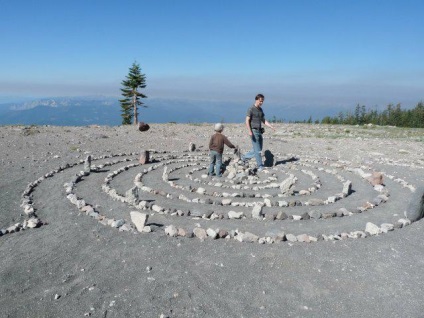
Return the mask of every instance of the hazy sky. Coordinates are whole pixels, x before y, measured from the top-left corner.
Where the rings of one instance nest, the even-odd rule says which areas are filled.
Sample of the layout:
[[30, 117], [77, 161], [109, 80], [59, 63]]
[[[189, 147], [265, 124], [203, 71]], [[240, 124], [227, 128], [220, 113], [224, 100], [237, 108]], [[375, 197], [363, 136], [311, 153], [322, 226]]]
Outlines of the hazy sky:
[[147, 83], [146, 95], [152, 97], [228, 100], [234, 101], [251, 100], [259, 91], [266, 95], [266, 100], [287, 105], [299, 105], [324, 106], [364, 104], [370, 106], [401, 102], [403, 106], [413, 106], [424, 98], [424, 1], [358, 0], [276, 0], [258, 1], [202, 0], [110, 1], [106, 0], [38, 1], [0, 0], [0, 97], [96, 95], [119, 95], [121, 84], [133, 62], [137, 61], [146, 75]]

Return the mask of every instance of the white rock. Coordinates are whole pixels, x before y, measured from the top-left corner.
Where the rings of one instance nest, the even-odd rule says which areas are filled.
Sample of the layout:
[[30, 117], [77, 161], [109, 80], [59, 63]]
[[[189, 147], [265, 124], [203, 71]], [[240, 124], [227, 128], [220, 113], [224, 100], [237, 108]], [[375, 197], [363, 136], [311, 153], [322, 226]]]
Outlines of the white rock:
[[155, 212], [162, 212], [164, 209], [161, 207], [155, 204], [152, 206], [152, 210]]
[[217, 238], [218, 233], [214, 230], [210, 228], [209, 227], [206, 231], [207, 235], [212, 238], [214, 239]]
[[252, 210], [252, 218], [258, 219], [262, 219], [263, 217], [262, 209], [262, 205], [258, 204], [255, 204]]
[[244, 213], [242, 212], [229, 211], [228, 213], [228, 217], [231, 219], [239, 219], [243, 217]]
[[148, 219], [148, 214], [143, 213], [136, 211], [131, 211], [130, 213], [131, 219], [134, 224], [135, 225], [138, 232], [143, 232], [143, 230]]
[[168, 225], [170, 226], [165, 227], [165, 233], [171, 237], [176, 237], [178, 232], [177, 228], [173, 225]]
[[392, 231], [394, 229], [394, 225], [389, 223], [385, 223], [381, 224], [381, 230], [383, 233], [387, 233], [388, 231]]
[[371, 235], [377, 235], [381, 233], [381, 232], [380, 228], [376, 225], [370, 222], [367, 222], [366, 225], [365, 232], [369, 233]]

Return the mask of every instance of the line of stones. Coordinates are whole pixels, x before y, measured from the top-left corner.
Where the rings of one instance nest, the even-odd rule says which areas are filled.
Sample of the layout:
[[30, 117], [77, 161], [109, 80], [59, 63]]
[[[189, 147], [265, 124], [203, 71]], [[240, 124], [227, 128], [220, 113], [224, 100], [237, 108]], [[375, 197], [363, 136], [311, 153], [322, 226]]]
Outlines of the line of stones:
[[[316, 159], [302, 159], [308, 162], [319, 163], [323, 165], [329, 165], [338, 168], [342, 168], [347, 171], [354, 173], [367, 180], [371, 175], [371, 174], [364, 172], [362, 169], [371, 170], [371, 167], [362, 165], [360, 168], [352, 168], [350, 162], [346, 161], [338, 161], [341, 163], [332, 163], [332, 159], [326, 158], [326, 161], [324, 161], [314, 158]], [[384, 176], [402, 185], [402, 187], [407, 188], [412, 192], [414, 192], [416, 188], [411, 184], [404, 180], [398, 177], [382, 172]], [[382, 192], [384, 188], [379, 185], [373, 187], [377, 191]]]
[[[170, 185], [181, 190], [186, 190], [190, 192], [195, 192], [192, 186], [186, 186], [186, 187], [177, 185], [173, 182], [170, 182], [168, 177], [171, 172], [190, 166], [191, 165], [186, 165], [171, 169], [168, 172], [166, 166], [163, 176], [164, 181], [170, 183]], [[321, 185], [319, 178], [310, 171], [301, 171], [310, 175], [315, 181], [315, 185], [307, 190], [303, 190], [299, 191], [299, 194], [302, 195], [308, 194], [315, 191], [322, 186]], [[134, 181], [140, 186], [138, 187], [147, 192], [157, 191], [143, 185], [141, 181], [142, 176], [148, 172], [156, 169], [161, 166], [166, 165], [162, 163], [162, 164], [154, 166], [145, 171], [137, 176], [140, 177]], [[292, 174], [285, 182], [289, 184], [284, 186], [289, 188], [293, 185], [296, 180]], [[203, 158], [198, 156], [194, 156], [190, 161], [194, 161], [198, 163], [199, 166], [198, 160], [204, 160]], [[250, 197], [259, 197], [268, 198], [273, 196], [267, 194], [265, 195], [256, 194], [256, 195]], [[214, 192], [206, 195], [214, 196], [221, 197], [223, 196], [218, 192]], [[334, 203], [337, 198], [329, 197], [329, 203]], [[237, 197], [240, 195], [237, 193], [233, 194], [226, 194], [229, 196]], [[345, 195], [343, 195], [337, 199], [339, 199], [349, 194], [349, 192]], [[200, 203], [208, 203], [208, 201], [200, 201]], [[202, 194], [206, 194], [206, 191], [201, 190]], [[196, 202], [197, 200], [193, 201], [188, 198], [189, 202]], [[278, 196], [282, 196], [284, 197], [288, 195], [285, 195], [282, 194]], [[255, 188], [252, 190], [258, 190], [261, 188]], [[183, 197], [183, 200], [187, 201], [187, 198]], [[178, 162], [182, 162], [184, 160], [178, 160]], [[347, 185], [348, 188], [352, 186]], [[279, 185], [281, 189], [282, 185]], [[340, 176], [337, 177], [340, 179]], [[299, 205], [299, 202], [296, 203]], [[238, 188], [238, 186], [235, 187]]]
[[[56, 174], [73, 167], [82, 164], [90, 166], [91, 171], [101, 170], [106, 165], [91, 166], [91, 160], [98, 160], [111, 158], [115, 157], [137, 155], [137, 153], [120, 153], [114, 154], [106, 155], [93, 159], [89, 155], [86, 159], [82, 159], [74, 163], [67, 163], [64, 165], [52, 170], [34, 181], [29, 183], [26, 187], [21, 196], [22, 200], [20, 206], [23, 210], [24, 215], [26, 216], [22, 223], [20, 222], [14, 224], [6, 228], [0, 229], [0, 236], [17, 232], [22, 230], [41, 227], [43, 225], [47, 225], [48, 223], [43, 221], [37, 216], [35, 208], [33, 204], [33, 198], [32, 194], [38, 185], [45, 180], [52, 177]], [[74, 179], [80, 178], [77, 174]]]
[[[424, 169], [424, 166], [415, 164], [413, 163], [398, 163], [400, 162], [394, 163], [392, 159], [386, 158], [374, 158], [373, 160], [381, 164], [394, 166], [405, 167], [416, 169]], [[407, 159], [401, 159], [403, 161]]]
[[[291, 174], [283, 183], [279, 184], [275, 183], [270, 186], [258, 187], [254, 187], [253, 190], [257, 191], [261, 189], [280, 187], [280, 189], [286, 188], [283, 194], [278, 195], [281, 197], [285, 197], [289, 194], [295, 194], [289, 191], [292, 186], [297, 179]], [[349, 195], [350, 194], [351, 182], [347, 182], [343, 185], [343, 189], [341, 194], [337, 194], [334, 196], [330, 196], [327, 200], [322, 202], [322, 204], [318, 203], [317, 204], [317, 200], [313, 200], [312, 205], [321, 205], [335, 202]], [[321, 183], [318, 177], [311, 171], [302, 170], [300, 171], [311, 176], [315, 184], [311, 187], [306, 190], [302, 190], [298, 191], [298, 195], [308, 195], [314, 192], [321, 187]], [[325, 171], [326, 173], [333, 174], [339, 181], [344, 182], [346, 181], [342, 176], [338, 175], [336, 170], [325, 169], [320, 167], [314, 167], [320, 171]], [[212, 193], [206, 193], [202, 188], [198, 188], [201, 189], [198, 193], [203, 193], [207, 195], [222, 197], [219, 193], [215, 192], [211, 194]], [[279, 201], [280, 205], [278, 205], [283, 207], [287, 206], [293, 206], [292, 202], [288, 203], [284, 201]], [[264, 195], [256, 194], [255, 197], [260, 197], [267, 198], [274, 196], [267, 194]], [[294, 205], [309, 205], [309, 202], [303, 203], [297, 200]], [[224, 187], [221, 182], [213, 184], [211, 182], [207, 184], [217, 186]], [[299, 170], [294, 164], [291, 164], [290, 169]], [[240, 190], [242, 186], [236, 185], [231, 187]], [[231, 197], [233, 194], [225, 194]], [[272, 203], [273, 207], [278, 204]], [[204, 168], [197, 168], [198, 171]], [[262, 181], [262, 183], [267, 183], [267, 181]], [[185, 190], [185, 188], [180, 188], [181, 190]], [[239, 195], [235, 194], [234, 196], [236, 197]], [[294, 158], [296, 156], [291, 156]], [[341, 167], [340, 165], [337, 167]], [[192, 178], [189, 179], [193, 180]], [[246, 189], [247, 187], [243, 188]]]
[[[332, 235], [321, 234], [317, 236], [311, 236], [307, 234], [296, 235], [288, 233], [280, 232], [278, 235], [261, 237], [249, 232], [242, 232], [237, 229], [231, 231], [210, 228], [206, 229], [195, 227], [191, 232], [181, 228], [177, 228], [173, 225], [166, 226], [164, 230], [166, 235], [173, 237], [179, 236], [186, 237], [196, 237], [203, 240], [209, 237], [213, 239], [221, 238], [230, 239], [234, 239], [240, 242], [257, 242], [261, 244], [268, 243], [268, 244], [285, 241], [290, 242], [310, 242], [340, 240], [351, 238], [365, 238], [369, 236], [376, 235], [394, 230], [396, 228], [401, 228], [412, 223], [406, 219], [399, 219], [396, 224], [384, 223], [380, 227], [370, 222], [366, 223], [365, 231], [353, 231], [348, 233], [344, 233]], [[99, 217], [98, 219], [102, 224], [117, 228], [121, 231], [129, 231], [133, 229], [132, 225], [126, 224], [124, 220], [114, 220]], [[137, 227], [140, 232], [150, 232], [151, 228], [142, 224], [141, 228]], [[130, 168], [124, 167], [117, 170], [112, 174], [116, 175]], [[147, 221], [148, 214], [141, 217], [144, 219], [143, 223]], [[130, 203], [131, 200], [125, 197], [122, 201]], [[82, 210], [90, 205], [85, 205], [80, 209]], [[145, 205], [144, 209], [149, 208]], [[135, 211], [131, 212], [132, 215]]]
[[[223, 180], [229, 179], [229, 182], [233, 185], [226, 185], [220, 180], [217, 182], [202, 182], [209, 177], [205, 173], [200, 177], [204, 180], [200, 180], [198, 177], [193, 178], [193, 174], [197, 172], [205, 169], [207, 167], [193, 168], [186, 176], [186, 177], [194, 182], [211, 186], [216, 186], [227, 189], [237, 189], [235, 190], [245, 189], [246, 190], [251, 188], [246, 185], [263, 184], [267, 184], [264, 186], [255, 186], [250, 189], [256, 191], [267, 189], [280, 188], [281, 190], [281, 182], [277, 184], [278, 179], [274, 174], [268, 177], [264, 180], [260, 180], [256, 175], [249, 175], [245, 174], [239, 178], [237, 175], [228, 176]], [[287, 197], [287, 195], [304, 195], [309, 192], [315, 192], [321, 187], [321, 183], [318, 177], [312, 173], [312, 174], [303, 170], [302, 172], [311, 176], [314, 182], [314, 186], [311, 187], [306, 190], [300, 190], [296, 192], [289, 193], [285, 193]], [[290, 174], [289, 177], [292, 180], [297, 181], [297, 178]], [[281, 171], [275, 168], [274, 169], [280, 172]], [[240, 185], [244, 183], [244, 186]]]
[[[291, 187], [297, 179], [297, 178], [292, 175], [290, 175], [288, 179], [285, 180], [287, 184], [282, 186], [282, 183], [277, 183], [278, 179], [274, 175], [269, 177], [265, 180], [261, 180], [255, 175], [249, 175], [249, 168], [245, 169], [240, 165], [236, 162], [227, 168], [235, 171], [229, 173], [224, 180], [229, 179], [229, 183], [235, 183], [233, 179], [237, 176], [237, 169], [242, 168], [243, 172], [244, 178], [237, 178], [237, 184], [229, 186], [225, 185], [222, 181], [217, 183], [219, 187], [223, 188], [242, 189], [242, 186], [239, 184], [244, 184], [243, 189], [251, 189], [246, 185], [261, 184], [269, 184], [264, 186], [256, 186], [252, 188], [253, 191], [257, 191], [265, 189]], [[314, 185], [306, 190], [300, 190], [295, 193], [287, 191], [287, 192], [283, 194], [289, 195], [302, 195], [309, 194], [316, 191], [321, 187], [321, 183], [318, 176], [317, 176], [310, 171], [306, 171], [302, 170], [302, 172], [309, 175], [314, 180]], [[199, 168], [195, 168], [188, 173], [186, 177], [191, 180], [198, 183], [203, 183], [199, 178], [193, 178], [193, 174], [198, 171], [204, 170], [207, 167], [201, 167]], [[208, 175], [202, 175], [202, 179], [207, 179]], [[213, 182], [208, 182], [207, 185], [217, 185], [212, 183]], [[274, 167], [274, 170], [281, 172], [282, 171]], [[278, 152], [277, 155], [281, 155]]]
[[[177, 228], [173, 225], [165, 226], [165, 233], [172, 237], [180, 236], [187, 237], [191, 237], [195, 236], [202, 240], [203, 240], [209, 237], [213, 239], [222, 238], [230, 239], [232, 238], [242, 242], [257, 242], [261, 244], [268, 243], [272, 243], [281, 241], [296, 242], [314, 242], [322, 240], [328, 241], [331, 240], [340, 240], [350, 238], [364, 238], [372, 235], [376, 235], [394, 230], [394, 228], [401, 228], [412, 223], [406, 219], [400, 219], [396, 224], [384, 223], [379, 227], [369, 221], [366, 225], [365, 231], [355, 231], [333, 235], [329, 235], [321, 234], [316, 237], [305, 234], [296, 235], [292, 234], [286, 234], [282, 232], [273, 237], [269, 236], [261, 237], [249, 232], [240, 232], [238, 229], [229, 231], [209, 228], [205, 230], [205, 229], [196, 226], [191, 232], [181, 228]], [[167, 214], [170, 212], [154, 204], [149, 205], [144, 202], [135, 207], [141, 208], [145, 210], [149, 209], [160, 214]], [[134, 197], [130, 198], [121, 197], [121, 200], [128, 203], [133, 202], [134, 204]], [[239, 218], [241, 215], [236, 213], [232, 214], [230, 210], [229, 214], [229, 218]], [[215, 213], [211, 214], [210, 219], [220, 218], [221, 215], [214, 215]], [[183, 211], [177, 211], [170, 215], [185, 215], [178, 213]], [[197, 216], [192, 219], [198, 219], [201, 217]], [[205, 214], [203, 218], [208, 218]]]
[[[249, 216], [242, 212], [229, 211], [227, 215], [210, 211], [205, 212], [195, 211], [185, 211], [173, 209], [166, 209], [152, 202], [142, 201], [137, 202], [139, 194], [137, 189], [140, 188], [144, 191], [155, 195], [159, 195], [173, 200], [173, 195], [161, 190], [155, 190], [145, 186], [140, 180], [144, 174], [157, 168], [160, 165], [152, 166], [140, 173], [135, 178], [135, 182], [136, 186], [127, 191], [125, 196], [117, 194], [116, 190], [109, 187], [109, 183], [115, 175], [109, 175], [105, 182], [107, 183], [102, 186], [103, 190], [110, 195], [113, 199], [128, 203], [139, 209], [145, 210], [148, 209], [161, 214], [169, 214], [179, 216], [189, 216], [202, 217], [208, 219], [218, 219], [227, 218], [238, 219]], [[302, 215], [287, 215], [282, 211], [276, 214], [268, 212], [265, 216], [262, 210], [262, 206], [273, 207], [272, 203], [268, 198], [264, 198], [264, 202], [255, 202], [248, 206], [253, 206], [251, 217], [256, 219], [283, 220], [285, 219], [300, 220], [337, 217], [350, 216], [356, 213], [360, 213], [372, 208], [388, 200], [388, 192], [386, 188], [385, 194], [381, 194], [374, 199], [373, 203], [367, 202], [362, 206], [357, 208], [356, 212], [350, 212], [345, 208], [341, 208], [336, 212], [331, 212], [323, 213], [315, 211], [311, 211]], [[196, 198], [195, 201], [187, 199], [190, 203], [206, 203], [218, 205], [226, 205], [239, 206], [239, 203], [230, 201], [233, 199], [224, 199], [223, 202], [214, 202], [210, 203], [210, 201]], [[321, 200], [318, 202], [313, 201], [307, 205], [320, 205], [329, 204]], [[350, 193], [351, 189], [351, 182], [348, 180], [347, 185], [346, 193]], [[164, 180], [167, 180], [167, 176], [163, 176]], [[163, 174], [166, 175], [166, 171], [167, 165]], [[120, 172], [116, 172], [116, 175]], [[179, 198], [182, 198], [180, 194]]]
[[[105, 164], [95, 167], [91, 167], [91, 159], [89, 156], [85, 161], [84, 171], [82, 171], [78, 174], [69, 182], [64, 184], [65, 190], [68, 200], [78, 208], [80, 212], [82, 212], [95, 219], [101, 224], [110, 227], [119, 229], [119, 231], [134, 231], [134, 226], [128, 223], [123, 219], [109, 218], [99, 213], [91, 204], [87, 204], [84, 199], [77, 197], [73, 192], [74, 188], [78, 182], [82, 181], [82, 176], [88, 176], [90, 172], [99, 170], [107, 166], [111, 166], [118, 163], [131, 161], [134, 159], [125, 158], [120, 160], [116, 160], [112, 162], [106, 162]], [[115, 170], [107, 175], [104, 182], [107, 184], [112, 181], [113, 177], [133, 167], [141, 165], [139, 163], [133, 163]], [[118, 200], [125, 202], [115, 189], [109, 189], [109, 191], [105, 188], [103, 188], [104, 183], [102, 187], [105, 192], [107, 192], [114, 200]], [[165, 157], [174, 157], [174, 155], [165, 155], [168, 151], [163, 151], [149, 150], [149, 153], [161, 154]], [[147, 216], [144, 220], [141, 232], [151, 232], [150, 226], [144, 226], [144, 224], [147, 220]], [[158, 156], [153, 160], [161, 160], [162, 156]], [[121, 156], [128, 156], [125, 154], [118, 154]], [[137, 155], [135, 152], [128, 155]], [[131, 218], [133, 218], [133, 211], [131, 214]], [[135, 218], [140, 218], [136, 214]], [[98, 158], [103, 160], [103, 157]], [[136, 228], [140, 230], [140, 227]]]
[[[269, 200], [268, 198], [274, 196], [267, 194], [259, 194], [259, 193], [248, 195], [244, 193], [231, 193], [233, 194], [216, 192], [209, 193], [203, 188], [194, 189], [191, 185], [187, 186], [181, 186], [172, 181], [169, 181], [169, 173], [173, 172], [173, 171], [191, 166], [190, 163], [179, 167], [170, 169], [166, 166], [163, 175], [163, 180], [173, 187], [177, 189], [215, 197], [254, 197], [258, 198], [260, 197]], [[161, 163], [150, 167], [141, 173], [138, 174], [135, 179], [135, 183], [138, 188], [145, 192], [156, 194], [160, 194], [169, 197], [173, 195], [171, 195], [161, 190], [156, 190], [144, 185], [141, 180], [144, 175], [153, 170], [165, 165], [165, 163]], [[349, 195], [351, 191], [351, 182], [347, 181], [343, 186], [342, 193], [334, 196], [330, 196], [323, 204], [333, 203], [340, 199]], [[177, 198], [187, 202], [194, 203], [223, 205], [228, 205], [224, 203], [215, 201], [209, 199], [201, 199], [197, 198], [193, 199], [188, 199], [185, 195], [181, 194]], [[279, 201], [271, 203], [272, 206], [279, 206], [284, 207], [298, 205], [309, 205], [309, 202], [302, 203], [298, 200], [291, 202], [283, 201]], [[312, 172], [304, 171], [303, 172], [312, 176], [316, 181], [315, 186], [311, 187], [309, 191], [298, 192], [304, 195], [322, 186], [318, 178]], [[230, 202], [234, 206], [254, 206], [256, 203], [236, 202]], [[289, 185], [285, 187], [290, 188], [294, 183], [293, 175], [283, 182], [288, 181]], [[343, 177], [337, 175], [334, 171], [327, 171], [336, 175], [339, 179]], [[287, 195], [283, 194], [279, 194], [278, 197], [286, 197]], [[196, 157], [188, 160], [195, 161], [199, 159]], [[106, 192], [110, 190], [107, 187]], [[180, 162], [183, 160], [176, 160]]]

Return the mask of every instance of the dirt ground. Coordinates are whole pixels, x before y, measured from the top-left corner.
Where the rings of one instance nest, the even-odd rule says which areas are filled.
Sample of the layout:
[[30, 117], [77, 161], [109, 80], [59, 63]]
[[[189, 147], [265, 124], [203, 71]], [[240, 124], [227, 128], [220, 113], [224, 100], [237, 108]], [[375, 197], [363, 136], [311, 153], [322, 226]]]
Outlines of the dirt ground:
[[[424, 235], [422, 221], [364, 238], [350, 238], [354, 231], [365, 231], [367, 223], [398, 225], [416, 192], [424, 183], [424, 130], [368, 126], [361, 127], [293, 124], [276, 124], [276, 132], [267, 130], [264, 135], [264, 148], [272, 158], [265, 172], [254, 174], [254, 161], [250, 162], [253, 182], [238, 187], [228, 178], [205, 178], [208, 164], [207, 147], [214, 126], [210, 124], [151, 124], [148, 132], [139, 132], [133, 127], [104, 127], [0, 126], [0, 228], [3, 234], [0, 238], [0, 317], [363, 317], [423, 317]], [[143, 173], [142, 182], [156, 192], [141, 192], [140, 199], [163, 208], [165, 212], [149, 209], [137, 211], [149, 214], [150, 233], [141, 233], [135, 230], [129, 213], [137, 208], [113, 198], [102, 189], [109, 175], [113, 174], [107, 184], [122, 196], [133, 186], [138, 173]], [[65, 186], [84, 168], [84, 159], [92, 155], [92, 166], [103, 166], [83, 178], [73, 186], [73, 193], [109, 220], [122, 220], [132, 229], [122, 231], [87, 215], [68, 199]], [[226, 216], [229, 211], [242, 212], [247, 216], [253, 210], [249, 203], [264, 202], [268, 196], [272, 202], [287, 201], [291, 206], [263, 206], [264, 219], [245, 217], [241, 219], [193, 217], [193, 213], [213, 211]], [[169, 237], [164, 230], [171, 225], [189, 231], [198, 228], [228, 231], [228, 238]], [[37, 217], [44, 225], [8, 233], [15, 224], [23, 224], [28, 218], [22, 205], [28, 185], [33, 185], [30, 197]], [[244, 124], [226, 124], [223, 133], [245, 153], [251, 148]], [[291, 175], [297, 178], [294, 195], [282, 196], [278, 187], [265, 187], [273, 183], [279, 184]], [[382, 173], [384, 182], [379, 192], [360, 174]], [[352, 191], [345, 197], [330, 203], [329, 198], [341, 193], [345, 181], [352, 181]], [[388, 199], [357, 214], [358, 209], [382, 194]], [[265, 244], [240, 242], [241, 234], [251, 232]], [[138, 166], [139, 153], [150, 150], [151, 162]], [[170, 168], [169, 180], [182, 187], [173, 187], [163, 179], [164, 165]], [[311, 242], [291, 242], [287, 235], [311, 237]], [[227, 148], [223, 156], [229, 165], [234, 162], [233, 153]], [[326, 204], [315, 206], [306, 204], [312, 199], [322, 199]], [[227, 192], [234, 205], [220, 205]], [[284, 211], [288, 219], [267, 218]], [[306, 219], [313, 209], [323, 217]], [[342, 207], [353, 213], [347, 215], [335, 215]], [[280, 243], [275, 239], [282, 231], [286, 236]], [[196, 144], [196, 151], [189, 152], [189, 143]], [[205, 204], [201, 199], [210, 199], [218, 204]], [[315, 191], [302, 193], [317, 184]], [[185, 216], [176, 216], [177, 210], [185, 212]], [[207, 194], [196, 193], [201, 186]]]

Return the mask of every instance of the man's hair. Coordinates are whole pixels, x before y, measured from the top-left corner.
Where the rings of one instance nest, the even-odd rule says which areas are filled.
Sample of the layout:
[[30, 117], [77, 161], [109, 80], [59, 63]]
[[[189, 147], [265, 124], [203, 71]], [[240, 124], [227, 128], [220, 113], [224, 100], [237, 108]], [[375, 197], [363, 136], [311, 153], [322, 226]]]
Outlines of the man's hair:
[[255, 98], [255, 100], [258, 100], [262, 98], [263, 99], [264, 99], [264, 95], [262, 94], [257, 94]]

